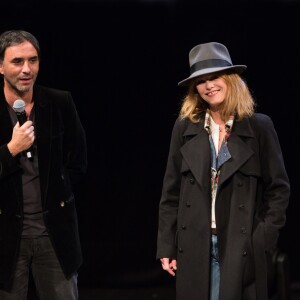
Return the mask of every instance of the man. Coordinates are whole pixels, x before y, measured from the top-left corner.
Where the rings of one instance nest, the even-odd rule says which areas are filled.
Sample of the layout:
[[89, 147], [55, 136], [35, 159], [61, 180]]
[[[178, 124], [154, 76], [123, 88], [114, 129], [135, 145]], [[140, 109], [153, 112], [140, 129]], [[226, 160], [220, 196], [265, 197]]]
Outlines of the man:
[[[39, 42], [31, 33], [20, 30], [11, 30], [0, 34], [0, 72], [4, 78], [0, 88], [0, 300], [20, 300], [26, 299], [29, 271], [31, 270], [39, 299], [60, 300], [78, 300], [77, 279], [77, 271], [82, 262], [82, 258], [74, 196], [74, 185], [78, 183], [86, 171], [87, 163], [86, 137], [70, 92], [48, 88], [35, 84], [39, 72], [40, 52]], [[27, 121], [21, 122], [17, 115], [16, 104], [24, 100]], [[27, 156], [28, 151], [32, 157]]]

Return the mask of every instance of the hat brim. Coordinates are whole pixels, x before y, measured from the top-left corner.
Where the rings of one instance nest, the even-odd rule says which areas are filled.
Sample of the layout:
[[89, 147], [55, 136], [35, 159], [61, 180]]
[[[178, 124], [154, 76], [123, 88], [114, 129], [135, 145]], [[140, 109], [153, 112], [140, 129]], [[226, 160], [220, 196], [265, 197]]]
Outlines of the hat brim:
[[183, 80], [178, 83], [178, 86], [186, 85], [194, 78], [199, 76], [217, 72], [225, 71], [226, 70], [230, 70], [234, 73], [242, 74], [241, 73], [248, 67], [245, 65], [234, 65], [236, 66], [222, 67], [212, 68], [208, 68], [197, 71], [193, 73], [187, 78]]

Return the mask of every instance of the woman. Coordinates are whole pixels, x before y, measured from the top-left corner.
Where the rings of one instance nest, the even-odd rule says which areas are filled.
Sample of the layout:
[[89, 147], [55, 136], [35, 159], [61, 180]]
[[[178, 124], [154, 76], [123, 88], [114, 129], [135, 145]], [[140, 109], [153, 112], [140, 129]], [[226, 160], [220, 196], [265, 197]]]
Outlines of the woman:
[[189, 53], [189, 58], [191, 75], [178, 84], [188, 86], [186, 95], [182, 104], [180, 114], [174, 125], [160, 203], [157, 258], [161, 260], [162, 268], [176, 277], [176, 292], [177, 300], [211, 300], [268, 299], [267, 274], [267, 265], [268, 257], [276, 248], [279, 232], [285, 223], [290, 191], [289, 181], [285, 168], [279, 141], [271, 119], [267, 115], [255, 113], [255, 103], [247, 86], [240, 74], [246, 69], [246, 65], [233, 65], [227, 48], [220, 43], [212, 42], [195, 46]]

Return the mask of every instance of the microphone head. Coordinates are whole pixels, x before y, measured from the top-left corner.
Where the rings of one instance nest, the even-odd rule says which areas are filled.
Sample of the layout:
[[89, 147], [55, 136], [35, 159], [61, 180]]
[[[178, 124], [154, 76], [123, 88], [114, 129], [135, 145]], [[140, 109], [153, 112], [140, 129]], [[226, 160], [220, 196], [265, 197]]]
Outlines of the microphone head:
[[17, 101], [16, 99], [13, 105], [13, 108], [15, 112], [19, 112], [20, 113], [25, 111], [25, 102], [23, 100], [19, 99]]

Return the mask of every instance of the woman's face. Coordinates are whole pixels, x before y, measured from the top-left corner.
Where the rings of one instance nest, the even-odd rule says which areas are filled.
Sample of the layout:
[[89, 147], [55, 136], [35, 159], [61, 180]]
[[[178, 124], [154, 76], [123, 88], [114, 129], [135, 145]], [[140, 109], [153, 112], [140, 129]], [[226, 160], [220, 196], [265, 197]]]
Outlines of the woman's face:
[[208, 103], [210, 109], [213, 110], [217, 110], [220, 105], [224, 101], [227, 91], [227, 85], [225, 81], [220, 75], [214, 74], [207, 74], [209, 75], [204, 75], [199, 77], [196, 81], [196, 88], [201, 98]]

